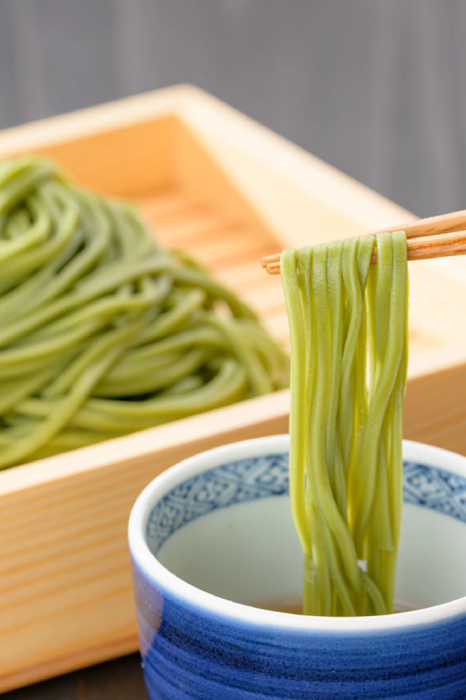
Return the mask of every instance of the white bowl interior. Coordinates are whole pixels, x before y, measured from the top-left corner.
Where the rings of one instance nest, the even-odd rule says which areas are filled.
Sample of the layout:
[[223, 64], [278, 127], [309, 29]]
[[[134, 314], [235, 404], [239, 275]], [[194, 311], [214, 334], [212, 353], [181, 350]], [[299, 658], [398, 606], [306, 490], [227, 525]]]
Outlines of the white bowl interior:
[[[157, 560], [172, 573], [186, 582], [204, 591], [235, 602], [262, 607], [299, 602], [302, 588], [302, 555], [291, 517], [288, 495], [275, 495], [219, 507], [188, 522], [167, 537], [156, 553]], [[428, 474], [421, 485], [418, 475], [412, 481], [414, 489], [421, 488], [422, 494], [410, 500], [418, 500], [418, 504], [405, 503], [396, 590], [396, 599], [401, 608], [424, 608], [458, 599], [466, 595], [466, 521], [459, 518], [457, 512], [448, 514], [449, 505], [439, 501], [439, 485], [434, 483]]]

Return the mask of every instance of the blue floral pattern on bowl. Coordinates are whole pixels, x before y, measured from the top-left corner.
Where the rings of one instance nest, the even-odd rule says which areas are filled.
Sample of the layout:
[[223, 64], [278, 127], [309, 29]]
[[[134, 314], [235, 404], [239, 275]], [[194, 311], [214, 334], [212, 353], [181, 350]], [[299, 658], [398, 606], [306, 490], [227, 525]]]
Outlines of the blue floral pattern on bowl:
[[[289, 494], [288, 453], [241, 460], [221, 466], [186, 480], [168, 493], [152, 510], [147, 526], [147, 536], [150, 549], [155, 555], [169, 537], [183, 526], [212, 511], [248, 501]], [[429, 466], [405, 461], [403, 479], [403, 502], [428, 508], [437, 511], [466, 523], [466, 479], [447, 471]]]

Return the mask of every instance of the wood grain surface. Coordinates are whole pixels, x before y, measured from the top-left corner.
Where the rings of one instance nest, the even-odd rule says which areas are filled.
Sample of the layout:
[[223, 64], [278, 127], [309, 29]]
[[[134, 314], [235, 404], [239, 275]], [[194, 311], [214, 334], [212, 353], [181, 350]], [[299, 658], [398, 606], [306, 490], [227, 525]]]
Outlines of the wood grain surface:
[[57, 678], [3, 694], [4, 700], [143, 700], [147, 699], [140, 662], [139, 653], [85, 669], [78, 672], [65, 675]]
[[[465, 207], [464, 183], [466, 179], [466, 92], [464, 88], [466, 5], [462, 0], [321, 0], [126, 0], [22, 0], [0, 3], [0, 124], [2, 128], [170, 84], [190, 82], [198, 84], [346, 172], [423, 217]], [[437, 285], [438, 296], [432, 305], [418, 296], [411, 315], [421, 317], [427, 309], [437, 320], [436, 331], [413, 325], [410, 343], [427, 353], [409, 387], [405, 434], [466, 452], [466, 440], [455, 427], [466, 418], [462, 397], [466, 389], [461, 335], [441, 313], [451, 297], [446, 286]], [[5, 695], [12, 700], [145, 698], [137, 657], [130, 657]], [[444, 350], [439, 336], [450, 333], [448, 353], [452, 366], [427, 380], [420, 375]], [[429, 268], [420, 272], [419, 288], [429, 298]], [[286, 331], [278, 304], [274, 328], [280, 333]], [[452, 400], [447, 386], [453, 387], [458, 400]], [[258, 298], [271, 292], [257, 289]]]
[[[0, 155], [33, 149], [50, 154], [81, 181], [109, 193], [124, 194], [124, 177], [129, 175], [128, 196], [136, 197], [164, 244], [186, 248], [255, 307], [277, 339], [287, 342], [286, 317], [279, 279], [265, 276], [258, 259], [286, 245], [300, 245], [355, 235], [407, 220], [410, 214], [210, 97], [190, 88], [176, 88], [0, 134]], [[4, 472], [0, 477], [0, 659], [0, 687], [5, 690], [135, 651], [137, 645], [126, 536], [126, 525], [130, 507], [143, 487], [161, 471], [190, 455], [223, 443], [287, 431], [290, 394], [286, 390], [270, 395]], [[405, 436], [465, 452], [466, 330], [461, 322], [466, 305], [465, 262], [459, 259], [415, 262], [411, 276], [410, 372], [405, 417]], [[144, 135], [138, 146], [137, 132]]]
[[[300, 0], [117, 0], [18, 0], [0, 3], [0, 124], [2, 128], [170, 84], [190, 81], [213, 93], [346, 172], [423, 217], [465, 207], [466, 91], [464, 87], [466, 4], [460, 0]], [[466, 369], [456, 362], [463, 362], [460, 334], [441, 313], [451, 297], [439, 284], [437, 299], [431, 306], [418, 295], [412, 315], [419, 318], [428, 310], [437, 320], [436, 331], [413, 325], [410, 343], [426, 352], [426, 367], [443, 351], [440, 335], [449, 333], [451, 368], [428, 379], [413, 377], [408, 394], [405, 434], [465, 452], [466, 440], [455, 428], [466, 416], [461, 396], [466, 390]], [[5, 695], [9, 700], [145, 698], [137, 657], [130, 657]], [[429, 269], [420, 272], [419, 289], [429, 297]], [[274, 327], [280, 334], [286, 330], [278, 303]], [[276, 293], [257, 288], [256, 294], [276, 303]], [[452, 400], [446, 386], [454, 387], [459, 400]]]
[[[0, 484], [0, 691], [12, 688], [134, 651], [137, 643], [126, 531], [130, 508], [143, 488], [161, 471], [188, 456], [229, 441], [286, 431], [287, 412], [280, 403], [280, 392], [273, 397], [262, 397], [267, 403], [265, 415], [254, 401], [247, 412], [244, 404], [225, 408], [215, 412], [165, 426], [170, 434], [133, 434], [122, 441], [102, 443], [98, 466], [90, 453], [59, 456], [53, 460], [1, 472]], [[258, 260], [277, 246], [276, 238], [267, 231], [248, 203], [178, 117], [164, 112], [166, 97], [163, 93], [150, 101], [156, 114], [147, 119], [131, 120], [131, 106], [110, 109], [110, 125], [102, 127], [100, 120], [105, 107], [93, 114], [69, 115], [76, 130], [65, 135], [70, 119], [0, 134], [0, 154], [30, 151], [46, 153], [67, 168], [78, 181], [110, 194], [125, 195], [137, 201], [164, 245], [189, 251], [202, 263], [213, 270], [250, 303], [272, 324], [276, 306], [283, 317], [280, 283], [262, 293], [263, 276]], [[283, 324], [275, 330], [285, 341]], [[138, 458], [133, 448], [145, 444]], [[173, 110], [179, 91], [175, 90], [172, 97]], [[237, 410], [236, 418], [228, 412]]]

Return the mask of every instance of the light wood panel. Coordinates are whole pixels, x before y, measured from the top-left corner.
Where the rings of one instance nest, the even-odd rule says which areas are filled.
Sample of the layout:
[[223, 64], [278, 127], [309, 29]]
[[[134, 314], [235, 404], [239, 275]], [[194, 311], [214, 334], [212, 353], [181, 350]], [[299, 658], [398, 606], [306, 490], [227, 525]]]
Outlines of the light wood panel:
[[[191, 88], [176, 88], [0, 134], [0, 156], [33, 150], [54, 156], [84, 183], [105, 191], [135, 197], [164, 245], [187, 249], [257, 310], [272, 334], [286, 346], [288, 333], [280, 279], [266, 276], [258, 259], [286, 245], [308, 244], [333, 237], [353, 235], [409, 220], [410, 214], [213, 99]], [[289, 392], [285, 391], [0, 473], [0, 691], [115, 656], [137, 647], [125, 527], [130, 508], [140, 490], [160, 471], [195, 452], [231, 441], [288, 430]], [[410, 378], [406, 408], [406, 436], [466, 452], [464, 393], [466, 386], [466, 331], [462, 321], [466, 304], [464, 268], [417, 262], [411, 264]]]
[[132, 504], [143, 487], [159, 473], [179, 460], [202, 450], [228, 442], [255, 436], [287, 432], [287, 391], [282, 393], [216, 411], [214, 416], [207, 414], [101, 445], [97, 449], [76, 451], [67, 457], [47, 460], [41, 483], [37, 483], [39, 464], [11, 470], [3, 481], [4, 494], [0, 498], [0, 537], [2, 554], [0, 564], [0, 688], [4, 690], [134, 650], [137, 645], [126, 534], [127, 521]]
[[171, 115], [142, 124], [117, 127], [110, 130], [73, 138], [57, 143], [55, 133], [50, 134], [55, 142], [42, 144], [14, 143], [7, 144], [7, 154], [43, 154], [57, 162], [70, 172], [77, 181], [89, 187], [112, 195], [132, 197], [161, 188], [170, 186], [174, 179], [174, 160], [173, 153], [179, 121], [176, 117]]
[[[286, 392], [262, 402], [248, 402], [248, 408], [236, 406], [159, 429], [98, 446], [103, 450], [83, 451], [0, 473], [0, 691], [136, 650], [137, 643], [126, 535], [126, 525], [131, 507], [141, 489], [159, 472], [190, 454], [231, 440], [287, 431]], [[24, 139], [0, 137], [5, 155], [27, 152], [45, 153], [67, 168], [80, 182], [106, 192], [136, 199], [164, 246], [188, 250], [220, 276], [227, 271], [230, 284], [245, 300], [255, 303], [254, 294], [264, 280], [258, 258], [276, 248], [277, 240], [264, 226], [247, 200], [242, 197], [176, 114], [167, 113], [162, 98], [148, 121], [128, 123], [111, 115], [107, 130], [96, 118], [96, 133], [75, 133], [67, 117], [55, 120], [56, 129], [41, 124], [42, 138], [27, 132]], [[254, 304], [263, 318], [271, 302], [264, 297], [263, 303]]]

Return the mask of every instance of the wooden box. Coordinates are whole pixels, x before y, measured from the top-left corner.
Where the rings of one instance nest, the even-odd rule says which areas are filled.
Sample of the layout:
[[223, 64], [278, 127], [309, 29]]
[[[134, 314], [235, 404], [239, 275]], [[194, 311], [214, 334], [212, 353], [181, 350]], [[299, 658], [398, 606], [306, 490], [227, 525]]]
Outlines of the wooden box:
[[[284, 248], [355, 235], [412, 220], [412, 215], [204, 93], [192, 87], [176, 87], [0, 133], [0, 157], [29, 152], [45, 153], [57, 160], [83, 185], [138, 201], [164, 244], [189, 250], [257, 310], [272, 333], [286, 346], [288, 335], [280, 278], [268, 277], [259, 266], [259, 258]], [[135, 650], [137, 645], [126, 535], [128, 513], [138, 493], [158, 473], [189, 455], [226, 442], [287, 431], [289, 394], [285, 391], [0, 473], [0, 692]], [[466, 372], [466, 260], [452, 260], [411, 264], [411, 355], [404, 435], [466, 453], [465, 406]]]

